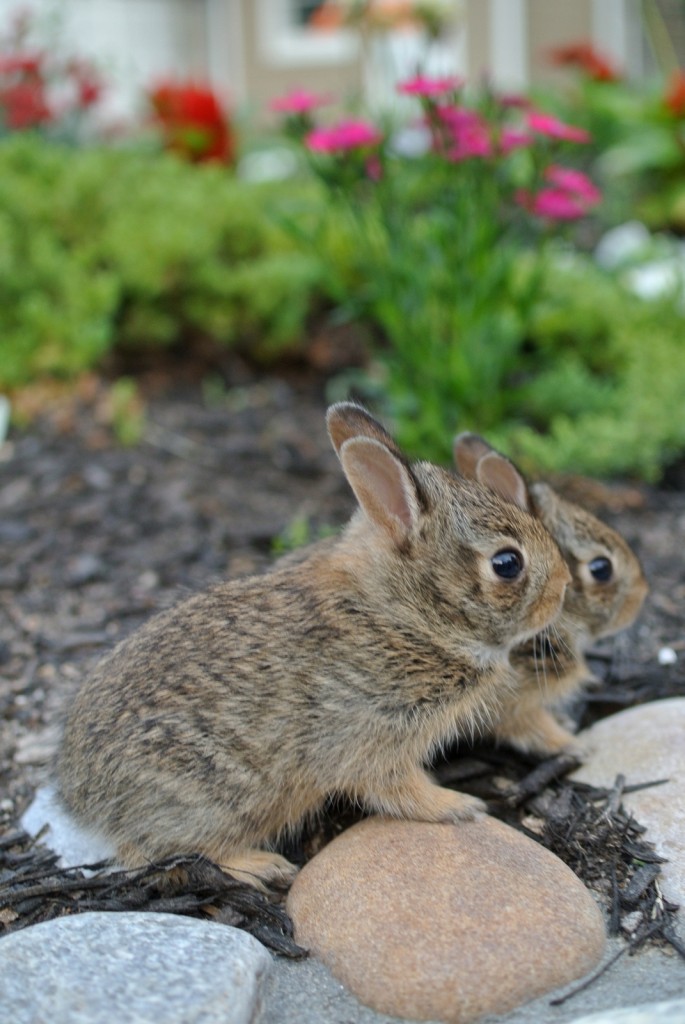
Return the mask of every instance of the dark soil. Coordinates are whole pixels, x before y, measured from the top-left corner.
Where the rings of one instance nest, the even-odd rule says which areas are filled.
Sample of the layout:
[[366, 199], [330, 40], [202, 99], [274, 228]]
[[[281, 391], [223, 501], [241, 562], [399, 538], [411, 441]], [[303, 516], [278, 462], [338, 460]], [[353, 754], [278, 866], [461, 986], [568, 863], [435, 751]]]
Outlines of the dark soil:
[[[0, 451], [0, 908], [9, 906], [6, 893], [32, 890], [25, 922], [89, 907], [77, 874], [56, 874], [52, 862], [17, 831], [17, 823], [36, 786], [47, 778], [66, 703], [97, 657], [155, 612], [220, 577], [263, 571], [292, 536], [315, 539], [323, 528], [340, 526], [353, 509], [353, 499], [325, 434], [325, 384], [321, 376], [303, 368], [276, 376], [256, 375], [236, 361], [209, 387], [190, 373], [158, 373], [142, 378], [147, 418], [140, 444], [122, 448], [110, 430], [106, 385], [87, 380], [76, 394], [50, 398], [27, 430], [13, 432]], [[493, 811], [553, 849], [604, 896], [614, 931], [619, 929], [623, 914], [642, 908], [644, 928], [632, 931], [644, 942], [648, 921], [667, 920], [672, 910], [659, 901], [645, 835], [625, 815], [619, 802], [625, 780], [608, 793], [564, 781], [570, 763], [543, 765], [485, 746], [436, 767], [444, 782], [486, 795]], [[592, 667], [603, 682], [573, 709], [580, 726], [634, 703], [685, 693], [685, 474], [676, 466], [662, 489], [574, 480], [556, 482], [623, 532], [642, 560], [653, 590], [635, 627], [593, 651]], [[225, 900], [208, 882], [211, 869], [186, 870], [186, 889], [176, 891], [176, 912], [200, 912], [250, 927], [258, 934], [284, 928], [282, 921], [263, 923], [269, 909], [247, 910], [243, 896]], [[335, 806], [290, 854], [304, 861], [354, 817], [351, 809]], [[150, 879], [127, 875], [128, 897], [117, 890], [116, 899], [124, 906], [132, 891], [151, 893]], [[52, 885], [49, 914], [35, 891], [37, 875]], [[170, 898], [157, 873], [149, 901]], [[677, 657], [673, 664], [660, 664], [660, 651], [667, 646]], [[61, 901], [53, 899], [61, 878], [66, 886]], [[10, 912], [0, 926], [12, 926], [17, 918]], [[78, 892], [79, 905], [71, 903], [66, 891]]]

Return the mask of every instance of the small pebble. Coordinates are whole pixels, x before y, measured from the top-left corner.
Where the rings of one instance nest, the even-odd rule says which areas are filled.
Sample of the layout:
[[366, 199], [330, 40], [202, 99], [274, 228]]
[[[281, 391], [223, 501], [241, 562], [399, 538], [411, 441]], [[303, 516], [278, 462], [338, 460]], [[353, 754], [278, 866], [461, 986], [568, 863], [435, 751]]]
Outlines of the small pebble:
[[665, 646], [660, 649], [658, 653], [658, 663], [663, 666], [676, 664], [678, 656], [675, 650], [671, 647]]

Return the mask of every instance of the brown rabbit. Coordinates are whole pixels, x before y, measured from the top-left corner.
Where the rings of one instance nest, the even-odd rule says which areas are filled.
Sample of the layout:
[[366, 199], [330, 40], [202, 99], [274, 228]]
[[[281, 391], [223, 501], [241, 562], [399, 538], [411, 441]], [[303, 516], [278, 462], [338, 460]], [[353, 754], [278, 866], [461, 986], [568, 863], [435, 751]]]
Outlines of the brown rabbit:
[[358, 406], [343, 402], [328, 409], [328, 430], [360, 507], [339, 541], [288, 569], [217, 585], [157, 616], [108, 654], [88, 679], [70, 709], [57, 765], [61, 798], [79, 821], [112, 841], [121, 862], [131, 867], [175, 853], [199, 852], [254, 883], [293, 876], [293, 865], [264, 846], [321, 806], [329, 793], [342, 792], [383, 814], [426, 821], [458, 821], [481, 813], [480, 800], [435, 785], [421, 765], [432, 750], [493, 715], [509, 683], [509, 647], [544, 628], [558, 614], [570, 575], [556, 545], [539, 521], [518, 505], [523, 497], [515, 474], [505, 459], [493, 458], [475, 483], [425, 462], [410, 464], [381, 426]]
[[[648, 589], [639, 561], [621, 536], [583, 508], [560, 497], [547, 484], [537, 483], [528, 488], [526, 505], [542, 522], [558, 544], [571, 572], [572, 582], [566, 592], [561, 615], [544, 635], [532, 638], [512, 649], [510, 660], [518, 679], [515, 696], [503, 697], [501, 714], [493, 730], [497, 737], [523, 750], [543, 754], [551, 754], [574, 745], [575, 737], [557, 722], [546, 706], [569, 696], [593, 677], [582, 654], [593, 640], [610, 635], [630, 625], [638, 614]], [[493, 457], [504, 458], [477, 434], [464, 433], [454, 440], [454, 458], [458, 470], [469, 479], [482, 480], [482, 471]]]

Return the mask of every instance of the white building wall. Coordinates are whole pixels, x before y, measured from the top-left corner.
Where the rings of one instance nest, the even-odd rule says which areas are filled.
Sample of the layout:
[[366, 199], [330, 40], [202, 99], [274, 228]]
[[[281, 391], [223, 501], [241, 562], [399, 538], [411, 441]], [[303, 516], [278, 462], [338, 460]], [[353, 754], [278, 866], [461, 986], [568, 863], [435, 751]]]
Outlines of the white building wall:
[[4, 31], [13, 13], [24, 7], [34, 12], [39, 26], [38, 40], [44, 42], [52, 35], [63, 42], [66, 53], [96, 60], [112, 87], [105, 96], [105, 110], [110, 117], [130, 117], [139, 110], [144, 89], [166, 77], [206, 79], [210, 63], [209, 6], [216, 0], [32, 0], [27, 4], [21, 0], [0, 0], [0, 31]]

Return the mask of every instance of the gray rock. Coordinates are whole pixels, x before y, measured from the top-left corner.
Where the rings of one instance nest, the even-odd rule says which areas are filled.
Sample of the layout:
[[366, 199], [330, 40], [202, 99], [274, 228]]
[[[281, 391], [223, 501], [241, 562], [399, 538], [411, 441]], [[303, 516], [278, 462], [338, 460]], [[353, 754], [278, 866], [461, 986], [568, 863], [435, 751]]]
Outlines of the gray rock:
[[682, 1024], [685, 1020], [685, 999], [646, 1004], [640, 1006], [628, 1007], [596, 1013], [577, 1019], [570, 1024]]
[[113, 1024], [250, 1024], [259, 1006], [261, 985], [270, 968], [272, 958], [257, 940], [238, 929], [193, 919], [153, 913], [88, 913], [43, 923], [0, 939], [0, 1019], [17, 1024]]
[[[578, 1019], [590, 1014], [611, 1014], [617, 1006], [632, 1007], [636, 1013], [651, 1000], [680, 1000], [685, 990], [685, 965], [679, 957], [665, 953], [662, 948], [644, 948], [635, 956], [624, 955], [596, 980], [561, 1005], [551, 1005], [553, 999], [576, 992], [579, 982], [574, 983], [535, 999], [504, 1016], [486, 1018], [488, 1024], [577, 1024]], [[401, 1024], [400, 1019], [375, 1013], [357, 1001], [322, 963], [313, 959], [295, 962], [276, 958], [264, 987], [264, 1005], [258, 1024]], [[624, 941], [616, 938], [609, 940], [605, 962], [612, 961], [616, 953], [624, 947]], [[657, 1024], [675, 1024], [675, 1020], [663, 1022], [657, 1018]], [[685, 1022], [684, 1014], [678, 1021]]]

